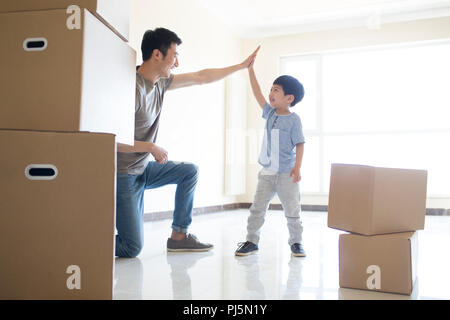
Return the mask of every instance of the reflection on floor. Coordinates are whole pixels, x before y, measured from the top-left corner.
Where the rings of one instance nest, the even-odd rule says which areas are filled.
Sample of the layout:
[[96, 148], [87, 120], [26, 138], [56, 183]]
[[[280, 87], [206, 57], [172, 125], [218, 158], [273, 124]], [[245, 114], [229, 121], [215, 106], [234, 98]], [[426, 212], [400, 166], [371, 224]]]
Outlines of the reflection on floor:
[[261, 234], [260, 249], [257, 254], [244, 257], [235, 257], [234, 252], [238, 242], [245, 241], [246, 223], [249, 210], [236, 210], [225, 212], [195, 216], [190, 231], [202, 241], [213, 243], [215, 247], [212, 251], [204, 253], [167, 253], [166, 243], [170, 230], [171, 221], [167, 220], [145, 223], [145, 246], [138, 258], [130, 259], [117, 258], [115, 265], [114, 299], [173, 299], [200, 300], [294, 299], [450, 299], [450, 277], [446, 275], [450, 267], [450, 258], [446, 250], [450, 245], [450, 216], [427, 216], [425, 230], [419, 231], [419, 263], [418, 278], [411, 296], [400, 295], [343, 288], [339, 288], [338, 246], [338, 235], [344, 232], [327, 228], [327, 212], [302, 212], [303, 231], [303, 242], [307, 257], [301, 258], [291, 257], [287, 241], [288, 237], [286, 222], [282, 211], [269, 211]]

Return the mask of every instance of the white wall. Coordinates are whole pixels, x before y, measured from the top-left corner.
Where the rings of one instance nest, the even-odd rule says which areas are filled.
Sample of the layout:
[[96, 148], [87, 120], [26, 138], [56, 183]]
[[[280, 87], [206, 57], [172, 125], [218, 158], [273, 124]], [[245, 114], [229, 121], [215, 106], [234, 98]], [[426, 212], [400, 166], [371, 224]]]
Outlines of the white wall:
[[[249, 40], [244, 42], [243, 49], [248, 51], [261, 43], [261, 49], [254, 67], [263, 92], [267, 94], [273, 81], [279, 74], [279, 57], [305, 53], [315, 53], [323, 51], [388, 44], [432, 40], [450, 38], [450, 18], [443, 18], [382, 25], [380, 29], [356, 28], [305, 33], [300, 35], [284, 36]], [[248, 161], [247, 170], [247, 191], [246, 195], [239, 197], [239, 202], [252, 202], [257, 183], [257, 173], [260, 167], [257, 163], [257, 152], [254, 152], [254, 148], [247, 148], [248, 152], [247, 157]], [[259, 109], [251, 93], [250, 86], [248, 90], [247, 130], [255, 132], [261, 131], [265, 123], [261, 118]], [[317, 204], [326, 205], [328, 201], [328, 195], [310, 195], [302, 193], [302, 204]], [[428, 198], [427, 207], [434, 208], [450, 208], [450, 199], [434, 199]], [[304, 156], [308, 157], [308, 146], [306, 142]], [[301, 103], [296, 111], [301, 114]], [[279, 203], [279, 199], [275, 198], [273, 203]], [[258, 144], [258, 151], [261, 141], [259, 139]]]
[[[194, 206], [201, 207], [237, 202], [236, 196], [227, 196], [224, 191], [225, 175], [225, 159], [226, 79], [215, 83], [170, 91], [166, 94], [162, 112], [159, 133], [156, 143], [168, 151], [170, 160], [193, 162], [200, 167], [200, 176], [195, 195]], [[192, 1], [176, 0], [157, 1], [149, 0], [131, 0], [130, 44], [138, 53], [138, 65], [142, 60], [140, 48], [142, 36], [146, 30], [164, 27], [173, 31], [184, 41], [179, 47], [180, 55], [179, 60], [180, 66], [174, 72], [175, 74], [195, 71], [206, 68], [223, 67], [242, 62], [241, 42], [223, 26]], [[175, 185], [147, 191], [145, 195], [145, 212], [173, 210], [174, 205]]]
[[[140, 50], [140, 41], [145, 30], [160, 27], [166, 27], [176, 32], [184, 42], [180, 47], [180, 67], [174, 73], [190, 72], [209, 67], [221, 67], [241, 62], [258, 44], [262, 45], [255, 68], [263, 91], [267, 94], [274, 78], [278, 75], [279, 57], [304, 53], [311, 53], [349, 48], [450, 38], [450, 18], [440, 18], [382, 25], [380, 29], [369, 29], [364, 27], [313, 32], [296, 35], [240, 40], [229, 30], [193, 1], [175, 0], [164, 1], [144, 0], [131, 0], [132, 4], [131, 13], [130, 44], [138, 53], [138, 63], [141, 63]], [[245, 126], [246, 169], [238, 171], [245, 175], [246, 188], [244, 194], [230, 196], [225, 193], [226, 147], [227, 125], [230, 126], [230, 114], [227, 110], [227, 89], [231, 78], [212, 84], [169, 91], [166, 96], [157, 143], [167, 149], [171, 160], [183, 160], [193, 162], [200, 166], [200, 178], [197, 188], [194, 206], [200, 207], [240, 202], [252, 202], [257, 182], [257, 173], [260, 167], [257, 163], [257, 158], [260, 147], [264, 123], [250, 89], [246, 70], [239, 73], [247, 85], [247, 110]], [[145, 212], [172, 210], [173, 206], [175, 186], [169, 186], [145, 192]], [[327, 194], [302, 194], [302, 204], [317, 204], [326, 205], [328, 201]], [[428, 199], [427, 206], [434, 208], [450, 208], [450, 199]], [[305, 157], [309, 156], [306, 144]], [[279, 203], [278, 197], [272, 203]]]

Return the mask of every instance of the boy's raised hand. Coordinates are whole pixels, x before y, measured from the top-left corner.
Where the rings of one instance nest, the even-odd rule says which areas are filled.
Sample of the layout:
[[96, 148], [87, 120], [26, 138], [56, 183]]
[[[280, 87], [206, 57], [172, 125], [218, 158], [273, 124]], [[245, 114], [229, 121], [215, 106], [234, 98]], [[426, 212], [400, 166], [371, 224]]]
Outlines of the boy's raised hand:
[[248, 68], [252, 67], [256, 58], [256, 56], [260, 48], [260, 46], [258, 46], [254, 52], [242, 63], [243, 68]]
[[266, 101], [259, 85], [253, 67], [256, 56], [260, 48], [260, 46], [258, 46], [256, 50], [253, 53], [253, 54], [248, 57], [246, 61], [248, 60], [247, 68], [248, 68], [249, 75], [252, 91], [261, 109], [263, 109], [265, 104], [266, 104]]

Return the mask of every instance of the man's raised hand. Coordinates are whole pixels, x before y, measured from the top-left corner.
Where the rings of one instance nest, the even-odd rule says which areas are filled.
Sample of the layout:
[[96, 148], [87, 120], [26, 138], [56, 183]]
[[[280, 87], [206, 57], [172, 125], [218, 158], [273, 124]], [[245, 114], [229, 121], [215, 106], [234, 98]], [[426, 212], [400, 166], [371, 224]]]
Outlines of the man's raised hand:
[[256, 58], [258, 52], [260, 48], [260, 46], [258, 46], [254, 52], [242, 63], [242, 65], [244, 68], [248, 68], [252, 67]]

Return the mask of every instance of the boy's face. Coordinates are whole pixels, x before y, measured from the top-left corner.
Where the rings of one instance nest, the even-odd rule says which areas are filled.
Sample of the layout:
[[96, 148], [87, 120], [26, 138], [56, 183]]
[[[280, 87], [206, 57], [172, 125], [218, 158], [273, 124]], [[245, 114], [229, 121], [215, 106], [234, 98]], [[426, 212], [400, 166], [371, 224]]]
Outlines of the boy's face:
[[269, 102], [272, 107], [277, 108], [284, 108], [289, 107], [293, 100], [293, 95], [285, 95], [284, 91], [281, 85], [273, 84], [270, 91], [269, 96]]

